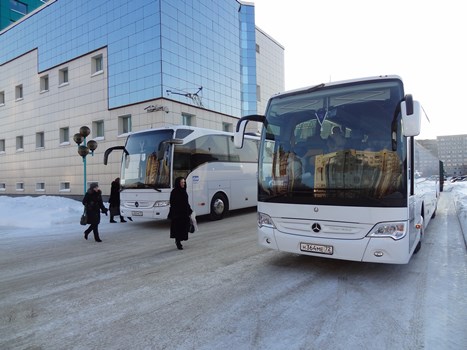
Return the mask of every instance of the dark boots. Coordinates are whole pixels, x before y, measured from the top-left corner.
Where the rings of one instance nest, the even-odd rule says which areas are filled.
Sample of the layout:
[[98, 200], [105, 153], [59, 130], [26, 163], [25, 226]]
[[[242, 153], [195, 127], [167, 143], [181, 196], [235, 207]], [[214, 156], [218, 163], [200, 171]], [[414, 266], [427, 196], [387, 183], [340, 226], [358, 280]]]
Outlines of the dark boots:
[[[123, 223], [128, 222], [123, 218], [124, 217], [120, 215], [120, 222]], [[116, 221], [115, 221], [113, 216], [110, 216], [110, 223], [116, 223]]]
[[98, 242], [102, 242], [102, 240], [100, 239], [97, 225], [91, 225], [89, 228], [84, 231], [84, 236], [85, 240], [88, 240], [88, 237], [91, 231], [93, 231], [95, 241]]

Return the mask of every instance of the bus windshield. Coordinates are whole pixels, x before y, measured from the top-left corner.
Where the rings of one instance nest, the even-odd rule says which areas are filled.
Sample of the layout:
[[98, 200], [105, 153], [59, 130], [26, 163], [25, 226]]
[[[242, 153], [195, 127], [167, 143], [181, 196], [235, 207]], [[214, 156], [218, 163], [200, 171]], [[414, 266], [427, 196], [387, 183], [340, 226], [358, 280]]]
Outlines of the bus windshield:
[[133, 134], [129, 136], [125, 148], [127, 152], [123, 154], [122, 168], [121, 173], [121, 182], [122, 188], [151, 188], [155, 189], [170, 188], [170, 172], [171, 152], [173, 145], [163, 142], [173, 138], [174, 130], [170, 129], [154, 130], [142, 133]]
[[[407, 139], [400, 134], [400, 117], [397, 112], [399, 103], [404, 96], [402, 82], [396, 79], [390, 79], [385, 81], [352, 83], [287, 94], [272, 98], [268, 106], [262, 137], [259, 167], [259, 201], [280, 203], [394, 207], [406, 206], [407, 169], [405, 156]], [[394, 117], [397, 121], [397, 148], [392, 148], [391, 125]]]

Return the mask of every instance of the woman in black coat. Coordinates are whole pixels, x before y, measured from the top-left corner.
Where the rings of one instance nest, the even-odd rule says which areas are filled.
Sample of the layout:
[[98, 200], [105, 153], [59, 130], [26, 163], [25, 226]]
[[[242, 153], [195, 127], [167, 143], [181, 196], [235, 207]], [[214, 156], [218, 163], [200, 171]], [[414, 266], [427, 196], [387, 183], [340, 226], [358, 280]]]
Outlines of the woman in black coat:
[[84, 238], [87, 240], [90, 232], [93, 231], [94, 237], [96, 242], [102, 242], [99, 236], [98, 227], [100, 220], [100, 214], [101, 212], [107, 215], [108, 209], [104, 206], [102, 198], [101, 192], [97, 183], [92, 183], [86, 193], [84, 197], [82, 202], [86, 209], [87, 223], [91, 225], [84, 231]]
[[190, 223], [190, 216], [193, 211], [190, 206], [188, 200], [188, 195], [186, 189], [186, 181], [184, 177], [179, 177], [175, 180], [174, 187], [170, 196], [170, 206], [169, 219], [171, 219], [170, 238], [174, 238], [176, 245], [179, 250], [183, 249], [181, 242], [188, 240], [188, 234]]
[[114, 221], [114, 216], [116, 215], [120, 216], [120, 222], [124, 223], [126, 221], [122, 215], [120, 215], [120, 178], [116, 178], [111, 184], [111, 188], [109, 200], [110, 222], [111, 223], [116, 223], [115, 219]]

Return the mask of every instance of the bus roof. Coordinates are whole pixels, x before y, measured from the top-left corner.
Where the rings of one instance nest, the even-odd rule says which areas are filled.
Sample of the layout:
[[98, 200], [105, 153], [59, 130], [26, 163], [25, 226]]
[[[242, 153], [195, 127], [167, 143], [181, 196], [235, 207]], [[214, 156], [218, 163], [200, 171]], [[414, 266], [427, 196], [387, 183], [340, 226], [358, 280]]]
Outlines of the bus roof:
[[398, 80], [402, 81], [401, 77], [397, 75], [379, 75], [381, 76], [376, 76], [360, 78], [351, 79], [339, 81], [324, 83], [319, 84], [291, 90], [283, 92], [278, 93], [272, 96], [271, 99], [277, 98], [281, 98], [288, 95], [292, 95], [308, 91], [316, 88], [320, 88], [334, 86], [350, 84], [370, 81], [387, 80]]
[[[174, 130], [175, 132], [178, 130], [189, 130], [194, 131], [189, 134], [191, 139], [193, 136], [194, 138], [199, 137], [205, 135], [213, 135], [213, 134], [234, 136], [234, 132], [229, 132], [218, 130], [198, 127], [183, 125], [170, 125], [162, 127], [147, 129], [136, 131], [128, 134], [130, 135], [134, 135], [162, 130]], [[246, 137], [251, 138], [258, 138], [258, 140], [260, 135], [246, 134]]]

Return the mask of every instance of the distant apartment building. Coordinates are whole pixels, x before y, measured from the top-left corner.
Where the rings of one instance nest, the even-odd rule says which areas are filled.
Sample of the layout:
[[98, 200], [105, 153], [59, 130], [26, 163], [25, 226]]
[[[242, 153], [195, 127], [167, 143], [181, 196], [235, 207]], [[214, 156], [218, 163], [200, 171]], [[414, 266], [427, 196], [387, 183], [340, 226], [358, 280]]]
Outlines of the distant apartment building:
[[35, 11], [0, 32], [0, 172], [0, 194], [41, 195], [82, 195], [84, 182], [82, 161], [72, 136], [84, 125], [92, 130], [88, 138], [97, 141], [98, 146], [93, 156], [87, 155], [87, 183], [98, 181], [107, 195], [111, 181], [120, 174], [120, 157], [112, 155], [107, 166], [103, 166], [103, 154], [107, 148], [124, 144], [128, 133], [151, 128], [180, 124], [231, 131], [239, 118], [247, 114], [264, 113], [268, 98], [273, 94], [284, 90], [284, 47], [255, 25], [255, 9], [253, 4], [234, 0], [200, 0], [194, 1], [142, 0], [134, 1], [50, 0]]
[[20, 19], [29, 14], [42, 5], [48, 1], [46, 0], [0, 0], [0, 31], [19, 20]]
[[420, 151], [416, 153], [415, 160], [416, 170], [423, 174], [424, 170], [428, 170], [427, 173], [436, 167], [438, 160], [443, 161], [444, 174], [447, 176], [457, 176], [467, 174], [467, 135], [451, 135], [447, 136], [439, 136], [435, 139], [417, 140], [418, 144], [422, 146]]
[[467, 175], [467, 135], [465, 134], [461, 135], [439, 136], [437, 138], [438, 148], [438, 152], [439, 158], [443, 161], [446, 174], [452, 176]]

